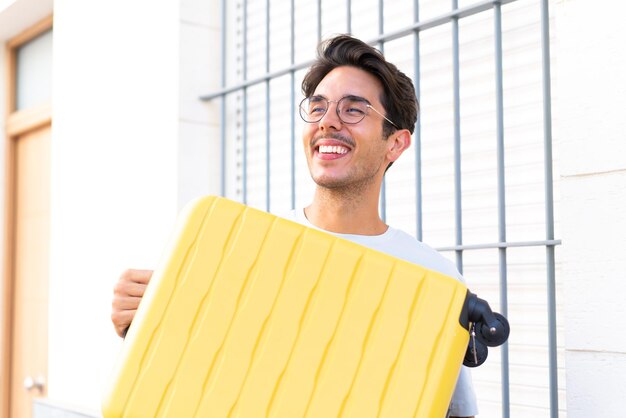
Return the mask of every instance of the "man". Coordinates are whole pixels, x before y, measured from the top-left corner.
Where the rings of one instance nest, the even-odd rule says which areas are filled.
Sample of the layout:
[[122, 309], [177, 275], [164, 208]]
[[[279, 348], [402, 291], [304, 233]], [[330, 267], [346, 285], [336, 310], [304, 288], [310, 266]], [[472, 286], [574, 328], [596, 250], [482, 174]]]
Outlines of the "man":
[[[317, 59], [303, 80], [302, 87], [305, 98], [300, 104], [299, 113], [306, 123], [302, 139], [309, 169], [316, 186], [312, 203], [304, 209], [292, 211], [287, 217], [306, 225], [330, 232], [366, 246], [460, 279], [460, 274], [451, 263], [429, 247], [407, 234], [384, 224], [378, 213], [379, 196], [384, 175], [389, 166], [409, 147], [417, 116], [418, 106], [413, 85], [410, 79], [385, 59], [379, 51], [356, 39], [342, 34], [320, 45]], [[152, 271], [142, 270], [129, 270], [122, 275], [115, 288], [112, 317], [117, 333], [122, 336], [130, 324]], [[456, 417], [470, 417], [477, 413], [476, 401], [468, 371], [463, 367], [450, 407], [449, 414]]]

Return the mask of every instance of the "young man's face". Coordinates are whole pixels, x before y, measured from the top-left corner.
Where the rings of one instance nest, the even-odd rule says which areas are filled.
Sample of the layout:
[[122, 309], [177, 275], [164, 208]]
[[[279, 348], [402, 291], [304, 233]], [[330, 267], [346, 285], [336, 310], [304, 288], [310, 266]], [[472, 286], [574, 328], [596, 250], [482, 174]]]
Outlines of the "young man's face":
[[370, 109], [362, 120], [355, 124], [345, 124], [337, 115], [337, 101], [347, 96], [355, 96], [365, 99], [377, 110], [384, 114], [386, 113], [379, 99], [383, 91], [380, 81], [369, 73], [354, 67], [343, 66], [334, 69], [324, 77], [315, 90], [314, 96], [320, 96], [331, 101], [326, 113], [319, 122], [306, 124], [303, 133], [303, 144], [311, 176], [318, 186], [329, 188], [356, 187], [373, 184], [381, 180], [389, 161], [386, 156], [389, 144], [382, 136], [384, 118]]

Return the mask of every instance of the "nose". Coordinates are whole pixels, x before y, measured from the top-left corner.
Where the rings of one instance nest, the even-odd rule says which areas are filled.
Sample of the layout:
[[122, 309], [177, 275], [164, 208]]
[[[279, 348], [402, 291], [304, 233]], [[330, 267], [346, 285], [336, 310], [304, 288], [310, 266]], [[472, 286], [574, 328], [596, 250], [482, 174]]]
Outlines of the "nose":
[[329, 105], [327, 110], [323, 117], [318, 123], [319, 128], [323, 130], [341, 130], [342, 126], [342, 122], [339, 117], [338, 112], [337, 103], [333, 101], [329, 101]]

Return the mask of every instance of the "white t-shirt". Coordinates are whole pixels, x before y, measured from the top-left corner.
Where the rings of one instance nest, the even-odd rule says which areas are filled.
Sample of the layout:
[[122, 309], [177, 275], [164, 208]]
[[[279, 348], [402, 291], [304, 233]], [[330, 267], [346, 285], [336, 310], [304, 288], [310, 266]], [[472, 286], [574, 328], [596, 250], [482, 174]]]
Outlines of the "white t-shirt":
[[[388, 227], [387, 231], [380, 235], [373, 236], [332, 233], [337, 236], [378, 251], [380, 251], [452, 277], [464, 282], [462, 277], [452, 262], [446, 259], [429, 246], [419, 241], [412, 236], [398, 229]], [[469, 369], [462, 365], [455, 390], [450, 405], [449, 416], [466, 417], [477, 415], [478, 411], [477, 403]], [[303, 209], [289, 211], [284, 217], [309, 227], [320, 229], [309, 222], [304, 213]]]

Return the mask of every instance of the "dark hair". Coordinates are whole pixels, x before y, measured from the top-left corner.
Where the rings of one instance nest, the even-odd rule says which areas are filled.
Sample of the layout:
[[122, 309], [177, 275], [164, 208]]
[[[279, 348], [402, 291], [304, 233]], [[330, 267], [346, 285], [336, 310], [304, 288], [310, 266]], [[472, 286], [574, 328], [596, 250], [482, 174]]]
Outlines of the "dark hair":
[[[407, 129], [413, 134], [417, 118], [418, 106], [414, 86], [410, 78], [403, 73], [394, 64], [387, 62], [381, 52], [360, 40], [348, 35], [338, 35], [319, 44], [317, 58], [302, 81], [302, 91], [306, 98], [311, 96], [324, 77], [334, 69], [341, 66], [352, 66], [363, 70], [373, 75], [382, 83], [383, 93], [379, 99], [384, 107], [387, 117], [402, 129]], [[383, 135], [385, 139], [397, 129], [387, 121], [384, 121], [383, 130]]]

